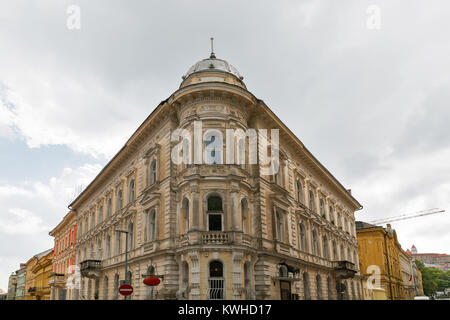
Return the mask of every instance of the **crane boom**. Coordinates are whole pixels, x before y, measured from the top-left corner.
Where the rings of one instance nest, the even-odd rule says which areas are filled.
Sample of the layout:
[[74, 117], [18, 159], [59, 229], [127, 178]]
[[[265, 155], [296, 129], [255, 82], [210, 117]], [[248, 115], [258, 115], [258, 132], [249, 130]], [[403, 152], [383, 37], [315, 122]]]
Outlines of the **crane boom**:
[[445, 210], [436, 208], [431, 208], [433, 209], [424, 210], [410, 214], [406, 214], [398, 216], [385, 218], [372, 221], [368, 223], [375, 224], [383, 224], [395, 221], [410, 219], [422, 216], [445, 212]]

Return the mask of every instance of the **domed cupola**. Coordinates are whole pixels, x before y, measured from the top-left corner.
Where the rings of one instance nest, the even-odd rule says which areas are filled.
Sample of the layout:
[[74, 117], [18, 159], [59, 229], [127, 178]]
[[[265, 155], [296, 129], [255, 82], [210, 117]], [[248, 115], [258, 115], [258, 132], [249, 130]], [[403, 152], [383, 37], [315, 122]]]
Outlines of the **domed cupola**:
[[[180, 88], [193, 84], [208, 82], [219, 82], [237, 85], [241, 87], [246, 88], [245, 84], [242, 82], [243, 78], [235, 67], [230, 64], [226, 61], [221, 59], [217, 59], [212, 46], [210, 57], [199, 61], [190, 68], [185, 75], [181, 76], [183, 80], [180, 86]], [[214, 41], [212, 37], [210, 41]]]

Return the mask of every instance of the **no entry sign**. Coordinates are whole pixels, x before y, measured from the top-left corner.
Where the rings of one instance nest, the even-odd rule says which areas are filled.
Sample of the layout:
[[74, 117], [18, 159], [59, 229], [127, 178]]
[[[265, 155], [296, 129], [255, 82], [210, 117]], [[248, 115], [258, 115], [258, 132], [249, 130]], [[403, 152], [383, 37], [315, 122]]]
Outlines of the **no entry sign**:
[[127, 284], [123, 284], [119, 289], [119, 293], [124, 296], [127, 296], [133, 293], [133, 288], [132, 286]]

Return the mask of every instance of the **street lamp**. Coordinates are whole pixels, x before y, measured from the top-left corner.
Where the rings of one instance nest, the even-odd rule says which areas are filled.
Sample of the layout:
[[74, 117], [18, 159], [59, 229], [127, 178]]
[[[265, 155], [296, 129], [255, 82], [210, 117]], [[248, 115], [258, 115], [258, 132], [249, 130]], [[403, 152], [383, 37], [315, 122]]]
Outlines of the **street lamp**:
[[[121, 233], [125, 233], [126, 235], [126, 240], [125, 257], [125, 284], [128, 284], [128, 279], [127, 274], [128, 276], [127, 267], [127, 262], [128, 244], [128, 237], [129, 231], [125, 230], [122, 230], [117, 228], [115, 231]], [[127, 297], [124, 298], [127, 299]]]

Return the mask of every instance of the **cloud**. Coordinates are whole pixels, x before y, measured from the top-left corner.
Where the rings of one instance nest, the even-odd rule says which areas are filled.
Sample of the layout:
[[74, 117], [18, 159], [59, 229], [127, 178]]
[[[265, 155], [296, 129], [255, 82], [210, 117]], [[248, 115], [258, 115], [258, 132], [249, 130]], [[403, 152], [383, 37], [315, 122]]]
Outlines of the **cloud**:
[[[66, 168], [56, 176], [51, 178], [47, 181], [22, 181], [15, 184], [0, 185], [0, 230], [0, 256], [2, 269], [8, 268], [8, 273], [2, 273], [0, 280], [0, 287], [6, 287], [7, 283], [6, 275], [18, 268], [17, 261], [25, 262], [35, 254], [53, 247], [53, 238], [48, 234], [62, 219], [68, 212], [68, 204], [76, 196], [80, 186], [86, 187], [98, 173], [101, 169], [101, 165], [93, 164], [87, 164], [74, 168]], [[7, 261], [15, 262], [6, 266]]]
[[32, 236], [38, 233], [44, 232], [49, 229], [49, 226], [43, 225], [43, 220], [32, 212], [28, 210], [17, 208], [11, 208], [7, 210], [7, 219], [4, 217], [0, 218], [0, 231], [10, 235], [27, 235]]

